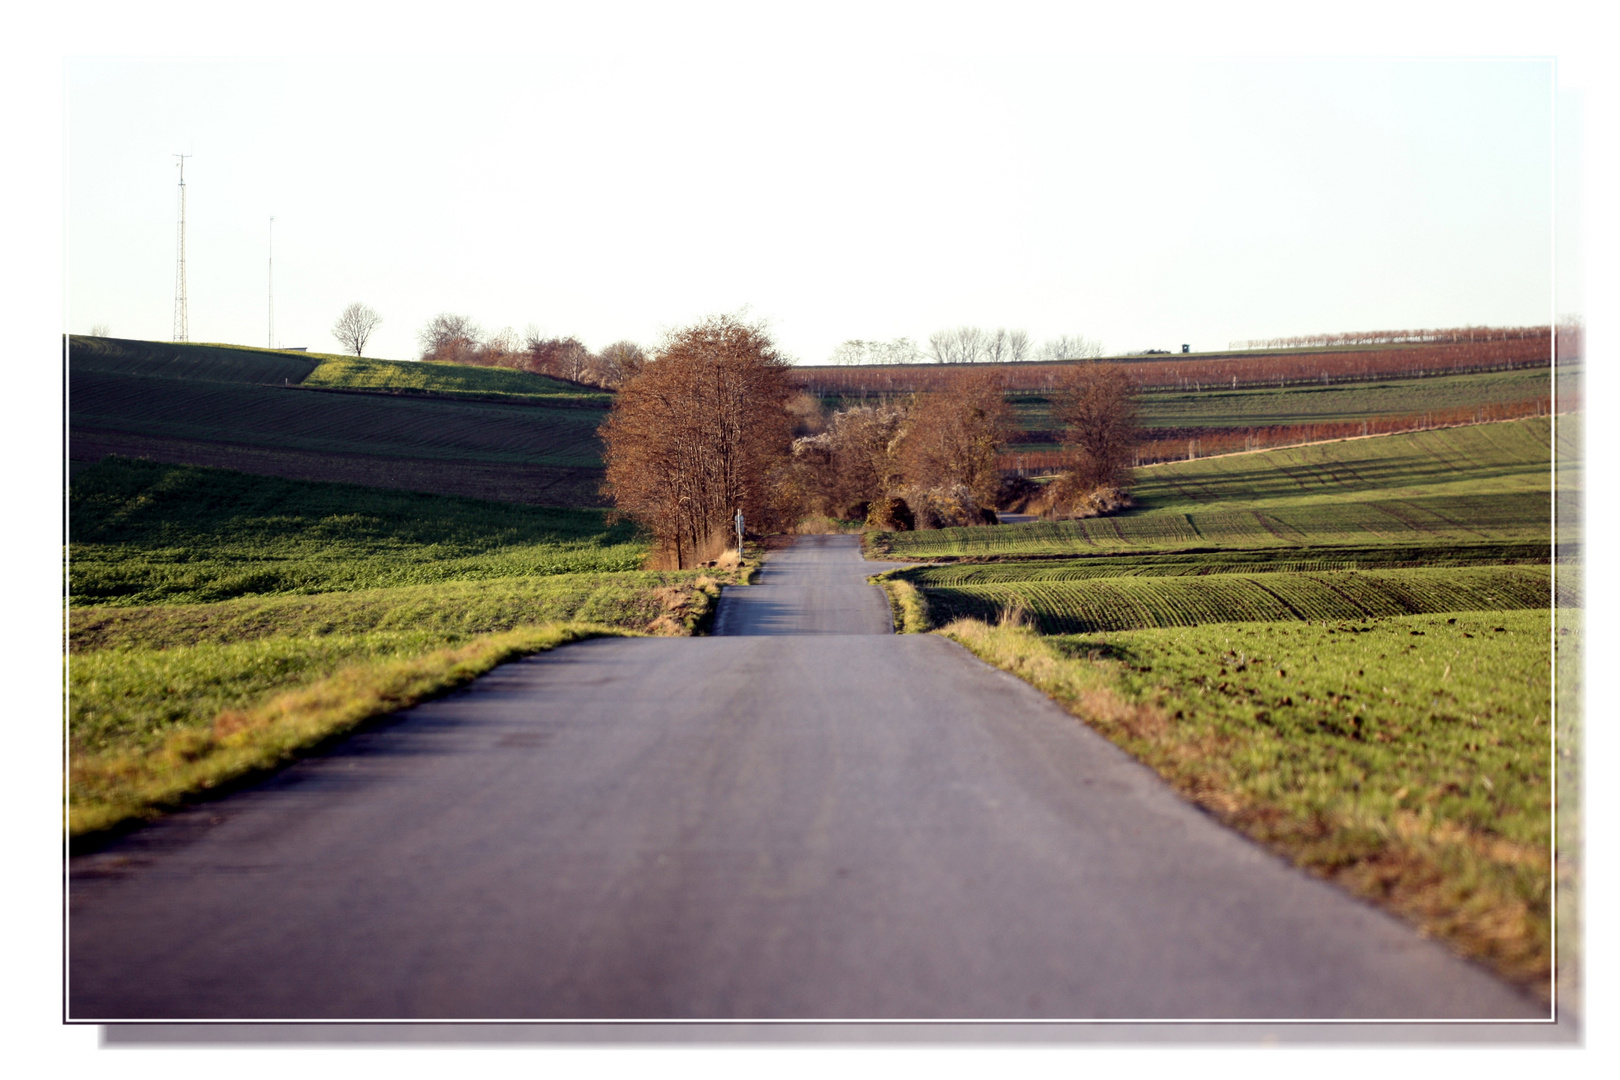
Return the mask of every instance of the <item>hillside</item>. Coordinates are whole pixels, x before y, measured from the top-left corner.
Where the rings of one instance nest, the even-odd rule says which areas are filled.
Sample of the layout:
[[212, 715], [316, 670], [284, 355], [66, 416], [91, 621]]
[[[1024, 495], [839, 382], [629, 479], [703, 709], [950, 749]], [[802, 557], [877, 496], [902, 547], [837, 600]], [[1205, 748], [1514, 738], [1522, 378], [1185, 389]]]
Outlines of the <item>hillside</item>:
[[[447, 372], [400, 386], [401, 377], [420, 370], [414, 365], [242, 348], [76, 338], [69, 340], [69, 459], [80, 467], [112, 455], [218, 467], [290, 479], [333, 480], [370, 486], [543, 505], [601, 506], [601, 448], [596, 434], [612, 396], [535, 376], [481, 369]], [[337, 370], [328, 380], [355, 386], [311, 388], [310, 377]], [[510, 375], [534, 393], [512, 393]]]

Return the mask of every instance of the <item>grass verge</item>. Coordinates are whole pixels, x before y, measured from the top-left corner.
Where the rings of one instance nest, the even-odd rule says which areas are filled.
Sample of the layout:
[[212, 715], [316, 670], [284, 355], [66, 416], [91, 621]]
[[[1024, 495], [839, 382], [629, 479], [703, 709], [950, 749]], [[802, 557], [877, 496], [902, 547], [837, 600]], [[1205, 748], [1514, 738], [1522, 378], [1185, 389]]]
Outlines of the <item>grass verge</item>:
[[885, 575], [874, 575], [870, 580], [882, 587], [889, 601], [895, 633], [927, 633], [931, 628], [931, 620], [927, 600], [922, 591], [907, 579]]
[[1548, 683], [1549, 613], [1541, 610], [1377, 619], [1367, 628], [1290, 624], [1237, 624], [1044, 638], [1026, 627], [957, 620], [942, 631], [984, 659], [1028, 681], [1157, 772], [1186, 798], [1310, 872], [1379, 904], [1546, 1000], [1551, 966]]
[[115, 746], [98, 753], [75, 755], [70, 765], [68, 825], [76, 847], [195, 798], [216, 793], [262, 775], [369, 720], [415, 704], [466, 683], [503, 662], [589, 637], [629, 634], [625, 630], [585, 624], [522, 627], [452, 647], [343, 667], [309, 684], [274, 695], [246, 708], [221, 710], [210, 722], [179, 726], [149, 746]]

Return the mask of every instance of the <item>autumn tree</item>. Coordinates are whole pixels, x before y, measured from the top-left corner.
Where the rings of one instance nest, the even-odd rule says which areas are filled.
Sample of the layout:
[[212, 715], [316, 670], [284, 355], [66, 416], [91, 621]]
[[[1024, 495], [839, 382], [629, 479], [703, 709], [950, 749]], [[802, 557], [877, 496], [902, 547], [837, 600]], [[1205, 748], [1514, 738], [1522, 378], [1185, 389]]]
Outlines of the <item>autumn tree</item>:
[[652, 531], [667, 562], [681, 569], [714, 557], [727, 546], [734, 514], [740, 509], [749, 521], [761, 524], [769, 515], [772, 501], [769, 480], [789, 449], [791, 422], [785, 406], [792, 392], [787, 364], [762, 327], [722, 314], [669, 334], [651, 361], [619, 391], [602, 433], [607, 471], [605, 490], [619, 508]]
[[345, 350], [359, 357], [371, 335], [382, 320], [378, 313], [366, 305], [356, 302], [350, 304], [340, 315], [332, 329], [333, 336], [338, 340]]
[[543, 338], [531, 330], [527, 343], [527, 354], [521, 366], [528, 371], [577, 382], [584, 381], [595, 358], [578, 339], [571, 336]]
[[1065, 445], [1070, 456], [1069, 483], [1077, 492], [1108, 488], [1123, 492], [1129, 488], [1138, 428], [1134, 384], [1125, 369], [1115, 364], [1084, 363], [1062, 368], [1051, 392], [1054, 416], [1066, 426]]
[[421, 359], [460, 363], [474, 362], [481, 345], [482, 332], [472, 320], [465, 316], [446, 313], [435, 317], [418, 332], [418, 340], [421, 347]]
[[914, 510], [921, 511], [919, 500], [934, 508], [941, 524], [968, 524], [976, 518], [980, 510], [993, 507], [998, 486], [997, 453], [1013, 427], [1012, 413], [1005, 401], [998, 372], [984, 370], [965, 373], [951, 380], [944, 389], [922, 396], [912, 408], [897, 447], [898, 461]]
[[637, 375], [647, 362], [647, 356], [641, 346], [631, 341], [621, 340], [604, 347], [596, 358], [596, 370], [599, 383], [610, 388], [617, 388], [624, 385]]
[[796, 439], [792, 445], [793, 467], [788, 477], [798, 496], [801, 510], [844, 519], [865, 519], [871, 507], [899, 484], [900, 475], [894, 447], [905, 413], [891, 406], [861, 406], [835, 412], [822, 432]]

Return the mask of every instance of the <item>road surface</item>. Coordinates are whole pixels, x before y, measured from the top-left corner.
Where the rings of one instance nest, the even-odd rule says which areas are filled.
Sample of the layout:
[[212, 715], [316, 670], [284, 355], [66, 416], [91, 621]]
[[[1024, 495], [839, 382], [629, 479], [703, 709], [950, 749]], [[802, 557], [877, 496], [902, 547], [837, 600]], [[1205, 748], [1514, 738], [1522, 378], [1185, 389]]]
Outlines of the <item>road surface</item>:
[[1183, 802], [1154, 776], [1029, 687], [937, 636], [897, 636], [852, 537], [808, 537], [770, 559], [758, 585], [727, 590], [708, 639], [595, 639], [504, 666], [459, 692], [409, 710], [254, 789], [179, 814], [70, 864], [69, 1019], [1056, 1018], [1538, 1018], [1547, 1010], [1378, 911], [1287, 866]]

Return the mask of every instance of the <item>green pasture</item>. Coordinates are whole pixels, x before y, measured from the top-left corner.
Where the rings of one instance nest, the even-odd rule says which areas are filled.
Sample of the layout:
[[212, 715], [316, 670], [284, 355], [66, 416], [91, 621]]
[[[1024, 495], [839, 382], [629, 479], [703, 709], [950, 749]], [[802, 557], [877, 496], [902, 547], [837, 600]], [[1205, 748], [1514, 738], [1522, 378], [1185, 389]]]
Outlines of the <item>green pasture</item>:
[[1515, 543], [1548, 542], [1554, 480], [1562, 488], [1577, 483], [1578, 421], [1564, 416], [1558, 423], [1560, 472], [1552, 474], [1552, 420], [1539, 418], [1351, 440], [1171, 463], [1137, 469], [1131, 510], [1102, 518], [872, 535], [873, 550], [908, 559], [1034, 556], [1156, 550], [1289, 547], [1321, 545]]
[[1338, 803], [1378, 801], [1383, 814], [1400, 805], [1544, 851], [1546, 846], [1551, 634], [1547, 608], [1518, 611], [1465, 611], [1377, 619], [1361, 624], [1331, 622], [1218, 625], [1051, 637], [1062, 654], [1116, 662], [1122, 687], [1133, 699], [1154, 701], [1177, 721], [1224, 734], [1242, 732], [1259, 758], [1244, 768], [1252, 790], [1270, 800], [1304, 799], [1312, 812], [1336, 813]]
[[610, 524], [601, 510], [542, 508], [329, 483], [276, 479], [220, 470], [111, 458], [76, 475], [69, 487], [69, 590], [73, 604], [207, 603], [240, 596], [325, 592], [452, 581], [636, 569], [645, 559], [649, 546], [629, 523]]

